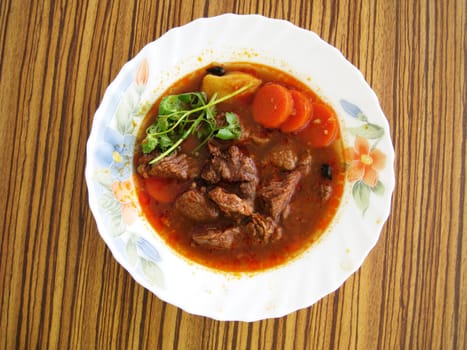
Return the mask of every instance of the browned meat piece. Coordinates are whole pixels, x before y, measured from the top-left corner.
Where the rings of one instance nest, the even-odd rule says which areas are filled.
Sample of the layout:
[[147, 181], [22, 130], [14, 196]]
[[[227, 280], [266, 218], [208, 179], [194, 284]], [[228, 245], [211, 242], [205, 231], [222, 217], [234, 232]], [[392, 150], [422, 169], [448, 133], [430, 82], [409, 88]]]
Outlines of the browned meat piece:
[[259, 145], [264, 145], [270, 141], [270, 136], [267, 130], [256, 123], [248, 123], [243, 120], [239, 118], [240, 125], [242, 130], [242, 133], [240, 138], [240, 142], [245, 143], [253, 143]]
[[257, 169], [254, 160], [250, 157], [242, 153], [239, 148], [235, 145], [229, 147], [226, 152], [222, 153], [220, 149], [213, 144], [209, 144], [209, 149], [213, 158], [204, 168], [201, 174], [201, 177], [208, 182], [214, 184], [221, 181], [232, 182], [251, 182], [258, 183]]
[[253, 181], [249, 182], [244, 182], [240, 183], [239, 188], [239, 193], [241, 197], [246, 199], [253, 200], [254, 200], [256, 193], [257, 182], [256, 181]]
[[155, 157], [152, 155], [145, 155], [139, 158], [137, 168], [138, 173], [145, 178], [155, 176], [178, 179], [182, 180], [193, 179], [199, 176], [201, 169], [201, 165], [199, 161], [183, 153], [168, 155], [155, 164], [148, 164]]
[[287, 205], [284, 209], [281, 214], [282, 219], [287, 219], [290, 213], [291, 209], [290, 205], [291, 204]]
[[251, 217], [251, 221], [246, 225], [245, 230], [256, 243], [260, 243], [262, 244], [277, 240], [282, 237], [282, 229], [277, 223], [277, 222], [270, 217], [264, 216], [258, 213], [253, 213]]
[[178, 197], [175, 202], [175, 208], [182, 214], [186, 217], [192, 220], [199, 222], [203, 222], [212, 221], [218, 218], [219, 214], [218, 210], [213, 203], [211, 203], [204, 193], [197, 189], [192, 189], [185, 192]]
[[243, 198], [248, 199], [254, 199], [256, 194], [256, 188], [259, 181], [256, 165], [253, 159], [241, 152], [241, 150], [235, 145], [229, 147], [226, 151], [222, 153], [219, 147], [209, 142], [208, 147], [211, 154], [211, 158], [202, 171], [201, 176], [203, 179], [212, 184], [216, 184], [221, 182], [238, 184], [239, 188], [238, 194]]
[[138, 159], [136, 167], [136, 172], [142, 176], [142, 177], [147, 178], [151, 176], [148, 173], [148, 169], [151, 167], [147, 164], [155, 157], [153, 155], [149, 154], [145, 154]]
[[280, 143], [275, 145], [262, 161], [265, 166], [270, 164], [278, 168], [288, 170], [292, 170], [296, 168], [298, 160], [298, 157], [296, 153], [292, 148], [290, 144], [286, 143], [284, 144]]
[[302, 175], [298, 169], [287, 174], [284, 179], [271, 181], [258, 189], [258, 203], [259, 207], [263, 213], [271, 217], [275, 220], [277, 220], [282, 212], [288, 205], [295, 192], [296, 187], [301, 179]]
[[252, 203], [248, 201], [241, 198], [234, 193], [230, 193], [219, 187], [217, 187], [212, 190], [208, 194], [211, 200], [213, 200], [225, 214], [232, 217], [245, 216], [250, 216], [253, 212], [253, 208]]
[[299, 161], [298, 163], [297, 170], [299, 170], [303, 176], [307, 176], [309, 173], [311, 169], [312, 160], [312, 156], [310, 152], [308, 151], [303, 155], [301, 156]]
[[223, 249], [227, 249], [231, 248], [239, 237], [241, 237], [241, 231], [239, 227], [234, 227], [223, 230], [221, 229], [209, 229], [205, 232], [193, 234], [192, 239], [197, 245], [211, 247], [209, 248]]
[[215, 142], [209, 141], [208, 141], [207, 145], [209, 152], [213, 157], [217, 157], [221, 155], [222, 153], [221, 149], [219, 147]]

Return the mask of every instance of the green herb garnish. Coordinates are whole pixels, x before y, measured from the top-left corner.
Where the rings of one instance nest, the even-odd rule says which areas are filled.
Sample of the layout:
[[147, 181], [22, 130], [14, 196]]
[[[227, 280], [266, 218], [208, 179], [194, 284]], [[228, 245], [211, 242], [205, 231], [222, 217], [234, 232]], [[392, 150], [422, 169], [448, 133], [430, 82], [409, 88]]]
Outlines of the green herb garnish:
[[201, 142], [194, 151], [198, 150], [201, 147], [212, 137], [216, 137], [222, 140], [229, 140], [239, 138], [241, 134], [241, 128], [237, 117], [235, 113], [229, 112], [225, 113], [226, 125], [218, 127], [216, 119], [216, 105], [233, 97], [243, 92], [248, 89], [251, 85], [246, 85], [230, 94], [217, 99], [215, 94], [208, 102], [204, 92], [193, 92], [167, 96], [162, 99], [160, 103], [157, 116], [154, 122], [146, 131], [146, 136], [141, 145], [143, 153], [147, 154], [157, 149], [161, 152], [158, 156], [151, 160], [148, 164], [154, 164], [176, 150], [190, 135], [194, 134]]

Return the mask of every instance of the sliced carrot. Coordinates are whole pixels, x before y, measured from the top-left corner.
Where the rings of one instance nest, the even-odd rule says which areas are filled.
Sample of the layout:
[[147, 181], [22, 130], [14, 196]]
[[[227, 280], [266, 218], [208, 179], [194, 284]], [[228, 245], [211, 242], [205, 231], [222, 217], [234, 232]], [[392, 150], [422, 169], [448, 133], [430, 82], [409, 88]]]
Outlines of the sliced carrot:
[[254, 97], [252, 109], [254, 119], [262, 125], [268, 128], [273, 128], [278, 127], [285, 121], [292, 111], [293, 103], [292, 96], [288, 89], [281, 85], [274, 83], [268, 83], [259, 88]]
[[178, 195], [183, 189], [183, 186], [178, 181], [173, 179], [157, 178], [149, 178], [145, 180], [145, 188], [147, 193], [153, 198], [157, 201], [161, 203], [169, 203], [173, 202]]
[[338, 137], [338, 128], [339, 128], [337, 119], [332, 109], [324, 104], [318, 103], [313, 105], [313, 115], [309, 123], [299, 134], [309, 145], [316, 148], [320, 148], [328, 146]]
[[312, 115], [312, 105], [310, 99], [303, 93], [297, 90], [292, 90], [290, 91], [293, 101], [293, 107], [291, 113], [284, 123], [280, 124], [280, 129], [284, 132], [294, 132], [299, 130], [303, 128], [309, 121]]

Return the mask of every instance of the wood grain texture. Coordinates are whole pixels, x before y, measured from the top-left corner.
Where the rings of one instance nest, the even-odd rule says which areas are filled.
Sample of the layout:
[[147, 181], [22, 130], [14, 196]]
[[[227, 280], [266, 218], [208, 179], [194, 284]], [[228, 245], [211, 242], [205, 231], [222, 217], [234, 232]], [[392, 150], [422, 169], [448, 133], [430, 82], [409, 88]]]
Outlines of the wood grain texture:
[[[339, 1], [280, 0], [276, 1], [143, 0], [138, 2], [85, 0], [47, 1], [1, 0], [0, 6], [0, 188], [0, 349], [53, 348], [259, 349], [467, 349], [467, 314], [466, 139], [466, 2], [462, 0], [428, 1], [391, 1], [375, 0]], [[281, 318], [251, 323], [221, 322], [189, 314], [163, 302], [141, 287], [115, 262], [98, 233], [87, 203], [87, 192], [84, 180], [85, 148], [93, 117], [106, 88], [124, 64], [146, 44], [170, 29], [199, 17], [217, 15], [225, 12], [262, 14], [285, 19], [315, 32], [342, 51], [347, 58], [360, 69], [376, 92], [389, 121], [396, 152], [395, 162], [397, 182], [392, 204], [392, 212], [378, 243], [361, 268], [342, 287], [313, 306]]]

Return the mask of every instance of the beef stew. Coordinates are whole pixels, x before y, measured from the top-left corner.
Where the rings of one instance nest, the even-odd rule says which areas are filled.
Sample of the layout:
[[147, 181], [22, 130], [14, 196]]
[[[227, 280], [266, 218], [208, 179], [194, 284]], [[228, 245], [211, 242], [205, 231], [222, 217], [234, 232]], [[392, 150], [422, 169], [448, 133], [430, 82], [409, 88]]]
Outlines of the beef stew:
[[[313, 107], [318, 106], [316, 110], [323, 110], [322, 105], [334, 113], [316, 94], [305, 85], [286, 73], [264, 65], [238, 62], [219, 65], [214, 64], [194, 72], [173, 85], [163, 96], [199, 91], [207, 84], [203, 78], [213, 73], [215, 84], [223, 84], [221, 79], [241, 73], [242, 81], [248, 81], [247, 75], [254, 77], [254, 87], [248, 86], [235, 96], [216, 105], [215, 128], [209, 137], [195, 137], [196, 132], [203, 135], [203, 130], [192, 128], [193, 133], [161, 159], [162, 149], [145, 150], [149, 130], [155, 122], [163, 99], [159, 100], [147, 115], [137, 141], [135, 160], [137, 191], [145, 215], [161, 237], [175, 250], [189, 259], [213, 268], [226, 271], [251, 272], [276, 266], [294, 257], [319, 239], [334, 217], [340, 202], [344, 185], [343, 147], [339, 132], [334, 130], [332, 139], [327, 134], [320, 140], [308, 140], [309, 134], [317, 135], [314, 124], [322, 128], [321, 120], [312, 116]], [[266, 127], [257, 121], [252, 107], [259, 89], [270, 84], [277, 84], [289, 91], [297, 91], [308, 100], [305, 111], [311, 115], [305, 124], [301, 115], [300, 128], [286, 133], [278, 127]], [[172, 201], [162, 201], [147, 191], [146, 181], [169, 181], [175, 194]], [[232, 80], [224, 86], [208, 86], [211, 95], [219, 88], [224, 97], [241, 87], [233, 85]], [[291, 107], [284, 112], [295, 118], [294, 99]], [[333, 113], [328, 118], [337, 118]]]

